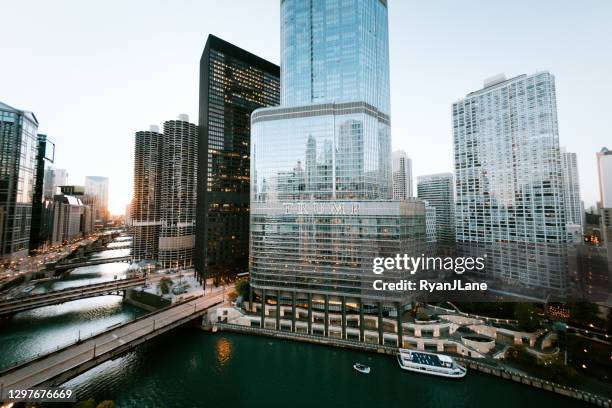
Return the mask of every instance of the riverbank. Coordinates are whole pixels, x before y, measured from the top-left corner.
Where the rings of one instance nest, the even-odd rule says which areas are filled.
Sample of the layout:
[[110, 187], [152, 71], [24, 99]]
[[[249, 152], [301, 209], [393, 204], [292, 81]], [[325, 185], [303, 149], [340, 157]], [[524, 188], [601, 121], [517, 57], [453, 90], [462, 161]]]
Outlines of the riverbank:
[[[612, 407], [612, 400], [570, 387], [533, 377], [514, 371], [509, 370], [502, 366], [495, 367], [475, 360], [463, 357], [453, 357], [458, 361], [470, 369], [525, 385], [596, 405], [607, 408]], [[229, 323], [214, 323], [218, 329], [239, 333], [272, 337], [279, 339], [298, 341], [330, 346], [390, 355], [394, 355], [398, 352], [396, 347], [361, 343], [343, 340], [289, 332], [281, 332], [274, 330], [243, 326]]]

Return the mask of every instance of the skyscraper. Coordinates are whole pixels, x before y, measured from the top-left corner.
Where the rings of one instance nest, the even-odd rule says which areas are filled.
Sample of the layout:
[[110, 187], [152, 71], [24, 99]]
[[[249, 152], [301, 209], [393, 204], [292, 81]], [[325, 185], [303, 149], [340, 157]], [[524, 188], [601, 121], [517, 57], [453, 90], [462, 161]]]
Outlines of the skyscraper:
[[600, 196], [600, 220], [603, 243], [607, 248], [608, 266], [610, 277], [609, 281], [612, 285], [612, 151], [604, 147], [601, 151], [597, 153], [597, 160], [599, 184]]
[[393, 193], [393, 198], [396, 200], [401, 200], [413, 197], [412, 178], [412, 161], [403, 150], [399, 150], [392, 153], [392, 171]]
[[27, 256], [30, 238], [33, 193], [34, 189], [37, 149], [37, 137], [38, 121], [33, 113], [16, 109], [10, 106], [0, 102], [0, 258], [17, 258]]
[[561, 293], [564, 289], [567, 264], [566, 239], [566, 218], [558, 127], [554, 76], [546, 71], [530, 75], [522, 75], [509, 79], [498, 76], [486, 81], [483, 88], [469, 94], [452, 106], [457, 203], [456, 208], [456, 234], [458, 243], [462, 250], [482, 255], [487, 254], [486, 272], [488, 277], [504, 283], [504, 290], [513, 285], [518, 289], [535, 289], [534, 296], [546, 296], [547, 290]]
[[431, 175], [419, 176], [417, 179], [417, 195], [419, 199], [426, 200], [429, 206], [435, 207], [436, 231], [437, 242], [444, 244], [453, 244], [455, 240], [454, 211], [454, 200], [453, 177], [453, 173], [440, 173]]
[[210, 276], [231, 275], [248, 271], [250, 142], [251, 132], [250, 114], [257, 108], [278, 105], [280, 100], [279, 67], [263, 59], [214, 36], [209, 35], [200, 63], [200, 99], [199, 128], [198, 177], [196, 246], [194, 260], [197, 272], [203, 277]]
[[564, 147], [561, 150], [561, 163], [563, 174], [564, 195], [567, 221], [568, 225], [579, 226], [582, 231], [582, 225], [583, 213], [581, 200], [579, 179], [576, 153], [567, 152]]
[[[383, 316], [400, 318], [411, 296], [407, 293], [375, 292], [372, 284], [375, 279], [372, 268], [374, 258], [390, 256], [400, 253], [421, 253], [425, 235], [424, 203], [415, 201], [392, 201], [387, 8], [386, 1], [374, 0], [298, 0], [283, 0], [281, 4], [281, 107], [257, 109], [251, 116], [251, 213], [250, 236], [251, 312], [257, 307], [261, 326], [307, 333], [383, 343]], [[372, 333], [365, 328], [364, 313], [376, 313], [378, 318], [377, 330]], [[408, 277], [407, 272], [394, 270], [387, 273], [384, 280], [391, 282]], [[393, 338], [401, 345], [402, 327], [399, 323]], [[296, 316], [296, 306], [307, 309], [307, 315]], [[358, 322], [356, 327], [348, 328], [347, 319]], [[277, 308], [273, 319], [269, 313], [269, 307]], [[292, 319], [281, 318], [281, 312]]]
[[157, 260], [158, 256], [159, 235], [161, 224], [161, 187], [162, 153], [163, 135], [159, 131], [159, 127], [151, 126], [150, 130], [136, 132], [135, 137], [134, 164], [134, 186], [131, 213], [131, 231], [133, 238], [132, 258], [136, 261], [151, 260]]
[[188, 115], [179, 115], [178, 120], [172, 120], [164, 122], [163, 129], [163, 140], [161, 148], [162, 156], [161, 170], [160, 209], [161, 223], [159, 241], [159, 260], [164, 268], [185, 268], [193, 265], [193, 252], [195, 244], [195, 228], [196, 184], [198, 133], [197, 125], [188, 122]]
[[108, 202], [109, 179], [107, 177], [97, 176], [85, 176], [85, 194], [95, 198], [95, 202], [94, 215], [97, 222], [105, 222], [109, 219]]
[[49, 218], [52, 213], [49, 209], [53, 202], [44, 196], [44, 181], [46, 169], [45, 168], [47, 162], [54, 163], [55, 147], [54, 143], [50, 141], [46, 135], [42, 134], [37, 134], [37, 153], [36, 158], [35, 181], [33, 193], [31, 226], [29, 247], [30, 251], [35, 250], [50, 240], [51, 231], [49, 227]]
[[50, 168], [45, 170], [44, 182], [43, 189], [43, 196], [46, 198], [53, 199], [54, 195], [59, 193], [59, 187], [64, 185], [68, 185], [68, 173], [66, 169], [56, 169]]
[[612, 208], [612, 150], [608, 149], [604, 147], [597, 155], [598, 176], [600, 196], [600, 206], [603, 208]]

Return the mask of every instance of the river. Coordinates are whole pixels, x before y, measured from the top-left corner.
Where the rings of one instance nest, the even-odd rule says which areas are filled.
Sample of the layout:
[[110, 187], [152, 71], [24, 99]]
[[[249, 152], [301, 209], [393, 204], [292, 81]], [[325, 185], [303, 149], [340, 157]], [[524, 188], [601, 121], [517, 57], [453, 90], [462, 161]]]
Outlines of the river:
[[[114, 400], [118, 407], [290, 407], [294, 408], [309, 407], [487, 407], [575, 407], [588, 406], [571, 399], [472, 371], [463, 380], [450, 380], [403, 372], [399, 368], [393, 357], [289, 341], [220, 332], [213, 334], [191, 327], [184, 327], [154, 340], [118, 359], [107, 362], [68, 382], [65, 386], [76, 390], [79, 399]], [[146, 312], [122, 303], [119, 296], [103, 296], [19, 313], [0, 327], [0, 367], [4, 367], [75, 340], [80, 335], [85, 336], [114, 324], [135, 318]], [[59, 280], [36, 285], [36, 292], [109, 280], [126, 275], [127, 264], [107, 264], [76, 269]], [[351, 366], [357, 361], [366, 363], [373, 368], [370, 375], [357, 374]], [[114, 249], [97, 256], [117, 256]]]

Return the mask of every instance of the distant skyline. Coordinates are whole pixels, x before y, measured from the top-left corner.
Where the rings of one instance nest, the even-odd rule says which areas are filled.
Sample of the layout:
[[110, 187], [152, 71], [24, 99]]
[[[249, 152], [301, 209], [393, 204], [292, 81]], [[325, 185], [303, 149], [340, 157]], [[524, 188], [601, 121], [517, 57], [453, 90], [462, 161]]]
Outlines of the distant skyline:
[[[39, 130], [56, 143], [56, 168], [68, 169], [70, 184], [84, 184], [85, 175], [108, 176], [110, 212], [122, 214], [132, 194], [134, 133], [186, 113], [197, 124], [199, 59], [209, 32], [278, 65], [280, 41], [279, 0], [185, 1], [172, 3], [161, 1], [110, 1], [94, 3], [69, 0], [55, 2], [4, 0], [2, 7], [3, 22], [0, 26], [3, 60], [0, 81], [0, 100], [16, 108], [33, 111], [41, 123]], [[503, 72], [507, 77], [547, 70], [556, 76], [560, 145], [577, 154], [582, 197], [587, 208], [599, 198], [595, 153], [605, 146], [612, 149], [612, 135], [609, 120], [612, 62], [609, 41], [612, 36], [612, 1], [598, 0], [582, 2], [543, 0], [536, 3], [520, 0], [505, 8], [506, 3], [486, 1], [458, 2], [447, 0], [429, 2], [389, 0], [391, 83], [391, 110], [393, 149], [404, 149], [413, 161], [414, 176], [453, 171], [453, 157], [451, 104], [481, 87], [484, 79]]]

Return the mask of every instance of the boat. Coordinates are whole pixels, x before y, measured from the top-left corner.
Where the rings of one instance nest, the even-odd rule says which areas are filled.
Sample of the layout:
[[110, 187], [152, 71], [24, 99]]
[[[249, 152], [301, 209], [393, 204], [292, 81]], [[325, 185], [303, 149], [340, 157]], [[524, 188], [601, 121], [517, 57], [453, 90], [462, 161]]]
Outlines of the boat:
[[399, 349], [397, 356], [398, 363], [403, 370], [411, 371], [421, 373], [450, 378], [461, 378], [465, 376], [467, 372], [466, 368], [456, 363], [453, 358], [446, 355], [408, 349]]
[[32, 286], [29, 286], [23, 289], [24, 294], [25, 293], [28, 293], [32, 291], [35, 287], [36, 286], [30, 285]]
[[364, 364], [359, 363], [355, 363], [353, 366], [354, 369], [359, 372], [365, 374], [369, 374], [371, 370], [372, 369], [368, 366]]

